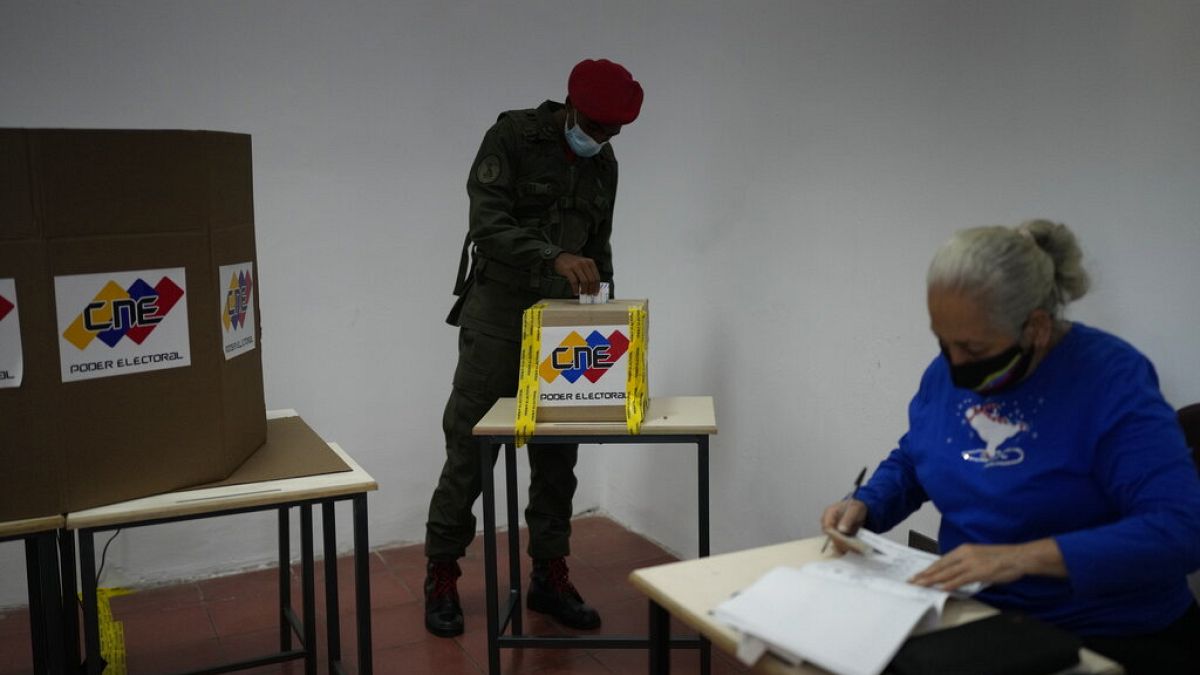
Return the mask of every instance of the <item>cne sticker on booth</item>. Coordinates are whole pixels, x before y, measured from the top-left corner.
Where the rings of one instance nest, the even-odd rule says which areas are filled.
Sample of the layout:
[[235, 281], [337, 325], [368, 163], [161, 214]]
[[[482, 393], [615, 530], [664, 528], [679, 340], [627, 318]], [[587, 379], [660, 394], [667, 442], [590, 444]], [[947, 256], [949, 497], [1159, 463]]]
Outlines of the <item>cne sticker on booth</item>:
[[63, 383], [190, 366], [191, 362], [185, 274], [184, 267], [107, 273], [58, 276], [54, 279], [61, 374]]
[[23, 377], [23, 357], [20, 330], [18, 303], [15, 282], [13, 278], [0, 278], [0, 388], [20, 388]]
[[256, 349], [256, 324], [254, 294], [256, 288], [252, 261], [239, 264], [220, 266], [218, 276], [220, 283], [218, 304], [221, 308], [221, 318], [224, 356], [227, 360]]

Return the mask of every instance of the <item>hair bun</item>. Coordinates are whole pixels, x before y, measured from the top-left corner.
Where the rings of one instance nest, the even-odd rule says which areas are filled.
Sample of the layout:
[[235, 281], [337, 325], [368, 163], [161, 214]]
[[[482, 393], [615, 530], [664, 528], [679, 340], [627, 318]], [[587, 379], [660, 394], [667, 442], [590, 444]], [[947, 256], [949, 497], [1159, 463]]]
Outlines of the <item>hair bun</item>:
[[1034, 219], [1021, 224], [1015, 230], [1028, 237], [1043, 251], [1049, 256], [1054, 265], [1054, 276], [1056, 289], [1061, 303], [1065, 304], [1083, 297], [1090, 287], [1090, 279], [1082, 264], [1082, 253], [1074, 233], [1064, 224], [1042, 219]]

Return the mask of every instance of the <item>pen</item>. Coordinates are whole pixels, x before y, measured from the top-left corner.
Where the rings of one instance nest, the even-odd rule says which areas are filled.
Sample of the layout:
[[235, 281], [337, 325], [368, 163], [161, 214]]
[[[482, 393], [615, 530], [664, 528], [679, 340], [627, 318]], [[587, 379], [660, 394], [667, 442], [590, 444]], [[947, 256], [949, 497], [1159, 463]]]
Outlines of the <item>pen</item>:
[[[842, 500], [841, 508], [838, 514], [838, 522], [844, 514], [849, 501], [853, 498], [863, 481], [867, 467], [864, 466], [856, 478], [852, 489]], [[827, 537], [821, 549], [821, 553], [825, 552], [832, 538]], [[836, 522], [834, 527], [837, 527]]]

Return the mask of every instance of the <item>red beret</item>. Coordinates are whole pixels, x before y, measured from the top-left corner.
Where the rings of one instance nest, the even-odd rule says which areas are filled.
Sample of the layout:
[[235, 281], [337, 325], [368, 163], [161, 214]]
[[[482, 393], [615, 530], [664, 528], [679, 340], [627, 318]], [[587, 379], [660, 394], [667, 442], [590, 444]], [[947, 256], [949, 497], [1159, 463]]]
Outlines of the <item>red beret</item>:
[[588, 118], [601, 125], [624, 125], [633, 122], [638, 116], [643, 99], [643, 91], [640, 85], [623, 66], [605, 59], [594, 60], [588, 59], [577, 64], [570, 73], [568, 84], [568, 95], [572, 104]]

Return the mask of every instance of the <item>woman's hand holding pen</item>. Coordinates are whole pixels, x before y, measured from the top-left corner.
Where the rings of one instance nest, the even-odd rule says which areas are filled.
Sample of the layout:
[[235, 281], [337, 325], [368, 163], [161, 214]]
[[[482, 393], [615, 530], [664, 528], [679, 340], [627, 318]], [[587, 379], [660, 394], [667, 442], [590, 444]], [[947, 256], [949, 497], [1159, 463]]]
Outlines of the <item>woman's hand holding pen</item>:
[[[857, 499], [852, 498], [836, 502], [825, 509], [821, 518], [821, 525], [823, 529], [828, 528], [852, 535], [860, 528], [865, 521], [868, 513], [867, 504]], [[837, 554], [843, 554], [848, 550], [836, 540], [832, 540]]]

